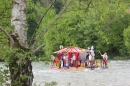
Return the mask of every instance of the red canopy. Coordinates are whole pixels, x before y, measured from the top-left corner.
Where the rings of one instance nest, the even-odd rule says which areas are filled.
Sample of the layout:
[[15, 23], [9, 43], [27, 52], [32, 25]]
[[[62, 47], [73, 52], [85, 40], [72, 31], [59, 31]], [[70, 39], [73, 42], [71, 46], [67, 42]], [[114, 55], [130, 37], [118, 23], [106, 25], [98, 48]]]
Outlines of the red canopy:
[[[76, 57], [76, 59], [77, 61], [79, 56], [79, 52], [80, 52], [84, 49], [82, 48], [72, 46], [68, 46], [68, 47], [61, 49], [58, 51], [52, 53], [57, 53], [58, 54], [58, 58], [61, 59], [61, 55], [62, 57], [63, 53], [67, 53], [68, 55], [69, 60], [72, 56], [72, 53], [74, 53]], [[76, 64], [77, 66], [75, 67], [78, 67], [77, 63], [78, 64], [77, 62]]]
[[78, 52], [79, 53], [83, 48], [76, 47], [72, 46], [68, 46], [68, 47], [62, 49], [58, 51], [52, 53], [65, 53], [63, 52], [70, 53], [74, 53]]
[[69, 58], [69, 60], [72, 56], [72, 53], [74, 53], [76, 57], [76, 59], [78, 59], [79, 53], [80, 52], [84, 49], [82, 48], [81, 48], [73, 46], [69, 46], [67, 47], [62, 49], [58, 51], [52, 53], [57, 53], [58, 54], [58, 58], [61, 59], [61, 55], [62, 57], [63, 53], [67, 53]]
[[55, 52], [52, 53], [61, 53], [65, 52], [67, 48], [64, 48], [59, 50]]

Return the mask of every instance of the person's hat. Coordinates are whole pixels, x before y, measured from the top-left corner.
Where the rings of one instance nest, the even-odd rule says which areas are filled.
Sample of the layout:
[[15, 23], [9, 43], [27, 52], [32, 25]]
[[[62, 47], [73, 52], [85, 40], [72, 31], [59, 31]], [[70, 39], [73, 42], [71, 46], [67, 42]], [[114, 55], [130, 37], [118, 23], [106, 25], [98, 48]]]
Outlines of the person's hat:
[[91, 49], [94, 49], [93, 45], [92, 47], [91, 45]]

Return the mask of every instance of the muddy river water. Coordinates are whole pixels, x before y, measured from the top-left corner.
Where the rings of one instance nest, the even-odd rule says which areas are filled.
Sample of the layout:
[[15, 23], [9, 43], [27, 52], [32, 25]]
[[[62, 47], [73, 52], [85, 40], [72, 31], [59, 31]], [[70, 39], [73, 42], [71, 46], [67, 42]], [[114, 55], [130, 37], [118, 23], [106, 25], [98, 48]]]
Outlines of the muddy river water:
[[33, 81], [36, 85], [40, 86], [44, 86], [46, 84], [44, 83], [49, 83], [53, 81], [57, 82], [58, 83], [57, 86], [130, 86], [130, 60], [109, 60], [108, 64], [109, 68], [105, 69], [98, 68], [93, 70], [86, 69], [84, 70], [56, 70], [50, 69], [49, 65], [47, 66], [45, 66], [44, 62], [33, 62], [32, 65], [33, 65], [34, 81]]

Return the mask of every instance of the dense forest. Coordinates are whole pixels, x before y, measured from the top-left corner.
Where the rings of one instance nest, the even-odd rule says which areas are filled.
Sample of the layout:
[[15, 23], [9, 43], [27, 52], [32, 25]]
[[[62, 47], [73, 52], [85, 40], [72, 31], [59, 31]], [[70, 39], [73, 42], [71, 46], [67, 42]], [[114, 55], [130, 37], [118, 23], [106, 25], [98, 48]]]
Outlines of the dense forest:
[[[92, 46], [94, 46], [97, 57], [98, 57], [99, 53], [96, 51], [99, 50], [103, 53], [104, 52], [108, 52], [108, 54], [110, 58], [119, 57], [119, 59], [122, 59], [129, 58], [130, 52], [129, 43], [130, 21], [130, 10], [129, 6], [130, 6], [129, 0], [123, 0], [125, 1], [119, 0], [98, 0], [94, 1], [90, 0], [74, 0], [71, 4], [66, 10], [60, 18], [56, 19], [56, 15], [57, 17], [60, 12], [69, 0], [28, 0], [27, 3], [27, 29], [28, 43], [30, 46], [33, 45], [34, 41], [36, 41], [39, 36], [39, 34], [45, 30], [45, 29], [49, 28], [45, 34], [40, 38], [43, 40], [38, 40], [37, 44], [36, 42], [36, 47], [37, 47], [42, 44], [43, 46], [41, 49], [35, 52], [35, 55], [40, 58], [46, 59], [50, 59], [50, 57], [51, 53], [59, 49], [59, 46], [62, 45], [65, 47], [68, 46], [76, 46], [87, 49], [87, 47], [94, 45]], [[4, 28], [9, 32], [14, 28], [10, 25], [11, 11], [12, 6], [11, 5], [12, 2], [7, 0], [4, 1], [0, 0], [0, 6], [1, 4], [0, 11], [0, 26]], [[1, 55], [4, 55], [9, 49], [8, 42], [8, 40], [4, 33], [1, 30], [0, 35], [0, 49], [3, 51], [0, 51]], [[0, 56], [2, 60], [5, 56]]]

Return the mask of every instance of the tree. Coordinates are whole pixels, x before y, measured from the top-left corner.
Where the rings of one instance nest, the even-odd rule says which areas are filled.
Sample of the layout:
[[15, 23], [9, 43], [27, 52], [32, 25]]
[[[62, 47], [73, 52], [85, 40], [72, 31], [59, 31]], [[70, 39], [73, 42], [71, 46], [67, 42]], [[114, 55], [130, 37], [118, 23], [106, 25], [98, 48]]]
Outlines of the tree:
[[8, 59], [9, 64], [8, 64], [9, 66], [11, 82], [11, 86], [32, 86], [33, 78], [32, 68], [31, 61], [32, 63], [31, 57], [32, 53], [36, 52], [36, 51], [42, 47], [43, 47], [44, 43], [37, 47], [36, 46], [41, 37], [49, 30], [52, 25], [53, 27], [54, 22], [59, 19], [59, 18], [64, 12], [67, 8], [72, 2], [74, 0], [72, 0], [65, 6], [64, 7], [56, 18], [50, 24], [44, 31], [43, 30], [39, 37], [33, 45], [29, 48], [27, 40], [27, 36], [26, 19], [26, 0], [12, 0], [12, 14], [11, 23], [12, 27], [11, 28], [12, 30], [10, 34], [2, 27], [0, 25], [0, 30], [1, 30], [5, 33], [9, 40], [10, 54], [8, 55], [9, 57], [9, 61]]
[[[11, 58], [9, 64], [10, 71], [11, 77], [11, 85], [14, 86], [18, 85], [23, 86], [31, 86], [31, 85], [33, 81], [33, 75], [32, 70], [31, 59], [26, 54], [24, 59], [22, 55], [24, 55], [26, 51], [27, 53], [29, 50], [29, 48], [27, 42], [27, 38], [26, 21], [26, 0], [12, 0], [12, 13], [11, 24], [13, 27], [13, 31], [12, 29], [11, 35], [8, 35], [10, 44], [10, 50], [12, 50], [16, 48], [17, 49], [18, 49], [17, 53], [14, 54], [16, 55], [9, 57]], [[22, 59], [19, 58], [22, 57]]]

